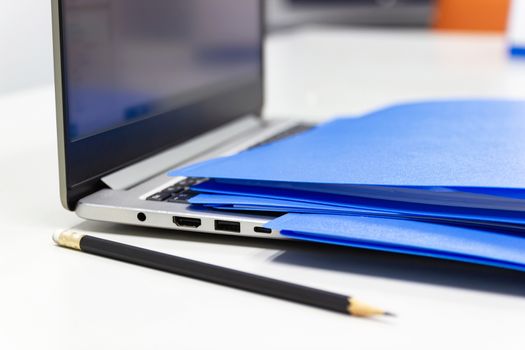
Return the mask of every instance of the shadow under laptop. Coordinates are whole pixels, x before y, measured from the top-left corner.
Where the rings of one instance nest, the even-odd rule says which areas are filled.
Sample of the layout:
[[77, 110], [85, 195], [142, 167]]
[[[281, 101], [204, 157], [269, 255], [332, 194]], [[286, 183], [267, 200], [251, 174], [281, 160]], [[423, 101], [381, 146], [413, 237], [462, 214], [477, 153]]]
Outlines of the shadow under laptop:
[[525, 272], [515, 271], [492, 267], [446, 260], [353, 248], [287, 240], [275, 240], [199, 233], [140, 227], [98, 222], [85, 221], [71, 228], [75, 230], [113, 234], [208, 243], [262, 248], [282, 251], [271, 257], [271, 263], [294, 265], [310, 267], [320, 269], [422, 283], [520, 296], [525, 296]]

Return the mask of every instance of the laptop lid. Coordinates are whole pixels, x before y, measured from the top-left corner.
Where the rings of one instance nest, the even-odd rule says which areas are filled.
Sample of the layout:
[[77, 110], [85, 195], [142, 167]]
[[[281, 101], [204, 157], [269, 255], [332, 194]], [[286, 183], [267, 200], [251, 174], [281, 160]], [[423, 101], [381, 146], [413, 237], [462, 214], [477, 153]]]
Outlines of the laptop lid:
[[263, 100], [262, 63], [263, 20], [262, 1], [256, 0], [53, 0], [53, 24], [61, 196], [63, 206], [73, 210], [79, 199], [103, 187], [101, 177], [248, 114], [260, 114]]

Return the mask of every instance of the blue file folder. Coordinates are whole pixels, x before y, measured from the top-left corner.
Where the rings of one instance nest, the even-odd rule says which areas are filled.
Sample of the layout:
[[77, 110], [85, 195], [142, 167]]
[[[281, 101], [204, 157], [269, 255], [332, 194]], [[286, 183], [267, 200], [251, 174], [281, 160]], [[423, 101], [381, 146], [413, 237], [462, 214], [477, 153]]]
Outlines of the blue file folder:
[[495, 233], [475, 229], [396, 219], [358, 217], [354, 216], [307, 214], [286, 214], [266, 224], [268, 228], [280, 230], [283, 235], [292, 238], [303, 240], [371, 249], [462, 261], [516, 270], [525, 271], [525, 238], [516, 236]]
[[191, 188], [200, 194], [189, 200], [192, 204], [220, 210], [251, 211], [272, 211], [286, 214], [270, 222], [267, 227], [280, 230], [282, 234], [292, 238], [466, 261], [525, 271], [525, 101], [483, 100], [459, 100], [408, 104], [383, 109], [360, 118], [336, 119], [300, 134], [227, 157], [215, 159], [169, 172], [171, 176], [203, 177], [211, 179]]
[[[396, 213], [403, 216], [432, 217], [439, 219], [444, 219], [480, 221], [487, 221], [502, 224], [525, 225], [525, 213], [521, 211], [498, 210], [472, 208], [429, 205], [425, 205], [403, 202], [371, 199], [364, 197], [357, 197], [339, 196], [331, 194], [276, 188], [256, 187], [216, 183], [212, 181], [192, 187], [198, 192], [209, 193], [204, 197], [200, 195], [189, 200], [191, 204], [207, 205], [218, 208], [227, 209], [225, 201], [229, 201], [232, 206], [238, 206], [232, 210], [248, 206], [255, 210], [260, 206], [259, 210], [272, 211], [267, 208], [271, 205], [271, 200], [288, 201], [288, 207], [282, 206], [274, 211], [281, 211], [298, 212], [297, 208], [315, 207], [315, 212], [319, 212], [319, 205], [323, 205], [325, 209], [332, 207], [342, 213], [346, 211], [364, 210], [372, 212]], [[523, 201], [518, 203], [523, 207]], [[227, 198], [220, 198], [226, 194]]]
[[378, 111], [361, 118], [340, 118], [301, 134], [228, 157], [215, 159], [170, 172], [173, 177], [178, 175], [222, 179], [243, 183], [247, 181], [293, 183], [311, 185], [363, 185], [420, 188], [425, 187], [451, 187], [519, 189], [525, 187], [525, 105], [523, 101], [471, 100], [465, 101], [443, 101], [400, 105]]
[[520, 218], [514, 221], [507, 219], [495, 217], [483, 217], [471, 215], [439, 215], [421, 211], [412, 213], [381, 210], [374, 210], [326, 205], [321, 204], [269, 198], [261, 197], [249, 197], [224, 195], [200, 194], [188, 201], [192, 204], [201, 205], [213, 209], [234, 211], [292, 213], [322, 214], [333, 215], [344, 215], [391, 218], [397, 218], [430, 222], [444, 223], [502, 231], [511, 232], [525, 236], [525, 218]]

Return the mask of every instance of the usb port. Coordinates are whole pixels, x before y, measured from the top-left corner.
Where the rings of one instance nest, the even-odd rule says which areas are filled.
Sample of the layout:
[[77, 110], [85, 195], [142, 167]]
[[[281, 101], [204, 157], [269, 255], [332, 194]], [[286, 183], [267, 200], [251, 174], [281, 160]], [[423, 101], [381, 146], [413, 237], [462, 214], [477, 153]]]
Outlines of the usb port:
[[232, 232], [236, 232], [239, 233], [240, 231], [240, 223], [238, 222], [215, 220], [215, 230], [222, 231]]
[[197, 228], [202, 225], [201, 224], [201, 220], [197, 218], [179, 217], [173, 217], [173, 221], [177, 226], [182, 227], [188, 227]]
[[268, 228], [257, 226], [255, 228], [254, 226], [254, 231], [258, 233], [260, 233], [271, 234], [272, 230]]

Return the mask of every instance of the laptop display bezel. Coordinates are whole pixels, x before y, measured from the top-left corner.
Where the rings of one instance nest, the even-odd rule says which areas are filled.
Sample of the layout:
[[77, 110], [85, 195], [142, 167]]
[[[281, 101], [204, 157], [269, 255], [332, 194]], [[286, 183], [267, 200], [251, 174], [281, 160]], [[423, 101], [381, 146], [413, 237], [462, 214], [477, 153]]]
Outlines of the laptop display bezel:
[[[258, 1], [260, 10], [259, 23], [261, 36], [259, 44], [260, 66], [258, 78], [244, 86], [233, 88], [188, 106], [170, 111], [154, 117], [120, 127], [83, 139], [71, 142], [68, 133], [68, 119], [67, 82], [63, 42], [64, 32], [62, 8], [63, 0], [53, 0], [53, 31], [55, 70], [55, 85], [61, 198], [62, 205], [67, 209], [74, 210], [78, 201], [82, 198], [104, 187], [101, 178], [116, 171], [234, 120], [249, 114], [260, 115], [263, 104], [263, 74], [264, 6], [262, 0]], [[191, 121], [183, 133], [174, 134], [173, 130], [185, 120]]]

